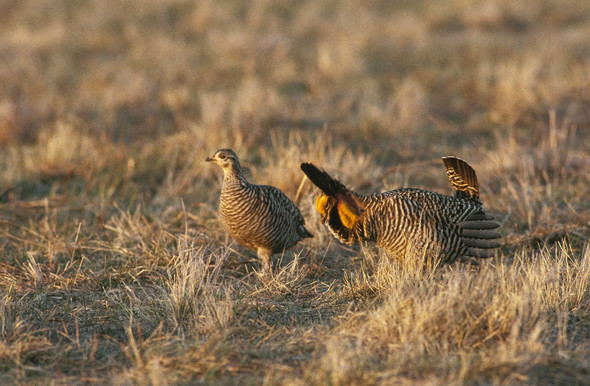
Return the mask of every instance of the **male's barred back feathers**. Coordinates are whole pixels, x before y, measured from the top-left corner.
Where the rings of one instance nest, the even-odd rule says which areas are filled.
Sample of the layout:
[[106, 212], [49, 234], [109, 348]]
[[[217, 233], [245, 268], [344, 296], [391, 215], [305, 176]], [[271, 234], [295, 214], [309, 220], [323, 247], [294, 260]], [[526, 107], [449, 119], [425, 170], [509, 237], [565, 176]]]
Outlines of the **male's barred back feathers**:
[[354, 192], [322, 170], [310, 163], [302, 163], [301, 168], [308, 177], [322, 192], [316, 200], [316, 208], [321, 216], [321, 220], [336, 238], [347, 244], [353, 244], [365, 241], [373, 241], [392, 255], [402, 259], [409, 255], [416, 255], [439, 259], [443, 262], [450, 262], [467, 256], [480, 257], [488, 257], [493, 255], [493, 249], [500, 245], [497, 239], [502, 236], [494, 230], [501, 226], [493, 218], [491, 214], [485, 212], [479, 196], [479, 187], [475, 171], [466, 162], [454, 157], [444, 157], [444, 161], [451, 184], [455, 193], [454, 197], [412, 188], [404, 188], [378, 194], [365, 195]]

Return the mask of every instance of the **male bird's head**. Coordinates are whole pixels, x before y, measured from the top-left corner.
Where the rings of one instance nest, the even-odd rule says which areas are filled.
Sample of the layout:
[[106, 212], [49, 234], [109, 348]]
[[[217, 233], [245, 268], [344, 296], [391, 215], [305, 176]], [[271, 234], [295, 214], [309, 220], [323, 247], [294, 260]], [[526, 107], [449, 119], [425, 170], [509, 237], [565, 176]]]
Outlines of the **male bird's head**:
[[301, 167], [303, 171], [308, 177], [322, 192], [316, 199], [315, 204], [316, 210], [320, 213], [322, 223], [328, 221], [328, 225], [334, 229], [339, 230], [342, 226], [351, 230], [359, 219], [362, 209], [349, 190], [337, 180], [331, 177], [324, 171], [319, 169], [310, 163], [303, 163]]
[[212, 157], [208, 157], [204, 160], [207, 162], [212, 162], [221, 167], [224, 171], [233, 169], [234, 165], [239, 165], [238, 157], [233, 150], [229, 149], [218, 149]]
[[322, 224], [327, 224], [334, 232], [348, 232], [352, 230], [359, 220], [362, 211], [352, 197], [339, 193], [334, 196], [328, 196], [322, 193], [316, 198], [315, 206], [320, 215]]

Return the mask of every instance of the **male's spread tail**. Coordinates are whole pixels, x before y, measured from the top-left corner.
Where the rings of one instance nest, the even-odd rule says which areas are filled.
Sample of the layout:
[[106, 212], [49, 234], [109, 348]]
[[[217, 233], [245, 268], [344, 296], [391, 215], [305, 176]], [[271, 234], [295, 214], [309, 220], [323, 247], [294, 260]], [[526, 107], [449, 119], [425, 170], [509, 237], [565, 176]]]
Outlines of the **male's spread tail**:
[[[493, 215], [482, 210], [471, 215], [463, 221], [456, 223], [459, 227], [458, 234], [465, 245], [469, 248], [466, 254], [467, 256], [482, 257], [489, 257], [493, 255], [493, 250], [501, 245], [497, 240], [501, 238], [501, 234], [495, 230], [502, 225], [495, 220]], [[480, 202], [478, 181], [474, 169], [464, 161], [458, 158], [450, 156], [442, 158], [445, 165], [448, 177], [457, 198], [465, 198], [475, 200]]]
[[499, 222], [495, 221], [493, 215], [482, 210], [471, 215], [466, 220], [456, 223], [459, 227], [458, 234], [465, 245], [469, 248], [465, 256], [470, 256], [484, 258], [493, 256], [494, 252], [493, 250], [501, 245], [497, 240], [501, 238], [501, 234], [495, 230], [502, 226]]

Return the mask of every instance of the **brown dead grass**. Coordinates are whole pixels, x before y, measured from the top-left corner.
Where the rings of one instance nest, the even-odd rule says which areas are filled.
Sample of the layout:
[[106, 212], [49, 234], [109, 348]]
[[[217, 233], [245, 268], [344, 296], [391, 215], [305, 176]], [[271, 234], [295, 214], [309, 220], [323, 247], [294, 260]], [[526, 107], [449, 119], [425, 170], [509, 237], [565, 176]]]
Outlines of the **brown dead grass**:
[[[0, 184], [0, 383], [76, 384], [91, 383], [130, 384], [478, 384], [585, 383], [590, 371], [590, 289], [590, 129], [589, 55], [590, 8], [582, 1], [403, 2], [309, 1], [291, 3], [263, 0], [249, 3], [204, 1], [122, 2], [55, 2], [39, 1], [0, 3]], [[318, 221], [313, 205], [315, 191], [298, 169], [300, 161], [313, 161], [358, 190], [370, 193], [407, 185], [450, 193], [440, 157], [451, 154], [464, 158], [477, 170], [486, 206], [503, 222], [504, 242], [499, 256], [474, 268], [461, 265], [416, 270], [413, 260], [398, 265], [372, 246], [340, 246]], [[251, 181], [278, 186], [297, 202], [315, 236], [275, 259], [272, 277], [258, 278], [256, 256], [228, 239], [215, 217], [221, 173], [202, 161], [221, 146], [235, 149]]]

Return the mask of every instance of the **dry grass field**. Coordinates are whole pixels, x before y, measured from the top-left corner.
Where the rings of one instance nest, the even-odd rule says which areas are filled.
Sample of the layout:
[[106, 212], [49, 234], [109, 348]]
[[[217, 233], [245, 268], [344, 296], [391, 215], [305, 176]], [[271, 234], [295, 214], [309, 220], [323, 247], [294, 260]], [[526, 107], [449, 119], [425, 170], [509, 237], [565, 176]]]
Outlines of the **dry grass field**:
[[[590, 29], [590, 2], [582, 0], [314, 1], [221, 1], [3, 0], [0, 11], [0, 384], [283, 384], [287, 385], [432, 384], [585, 384], [590, 378]], [[441, 157], [452, 154], [468, 161], [478, 173], [484, 204], [503, 224], [503, 243], [498, 255], [475, 268], [460, 264], [418, 271], [414, 260], [399, 265], [371, 245], [350, 247], [339, 244], [320, 223], [313, 204], [317, 189], [304, 179], [298, 163], [311, 160], [362, 193], [411, 186], [451, 194]], [[272, 277], [259, 277], [255, 254], [234, 243], [223, 231], [216, 214], [222, 171], [203, 160], [223, 146], [235, 149], [251, 182], [276, 185], [297, 202], [314, 236], [276, 258]]]

